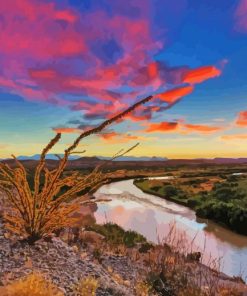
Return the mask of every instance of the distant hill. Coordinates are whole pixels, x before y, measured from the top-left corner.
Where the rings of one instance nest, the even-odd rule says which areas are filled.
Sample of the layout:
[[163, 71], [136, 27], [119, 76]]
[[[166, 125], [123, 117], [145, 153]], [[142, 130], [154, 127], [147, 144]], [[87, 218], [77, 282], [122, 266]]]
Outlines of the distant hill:
[[[170, 159], [159, 157], [144, 157], [124, 156], [114, 161], [110, 161], [106, 164], [108, 168], [122, 169], [126, 168], [130, 169], [143, 168], [157, 168], [179, 166], [187, 165], [190, 166], [213, 165], [222, 165], [247, 164], [247, 158], [225, 158], [203, 159], [204, 158], [196, 159]], [[68, 169], [91, 169], [100, 164], [104, 164], [110, 158], [98, 156], [90, 157], [72, 156], [69, 160], [67, 166]], [[24, 166], [31, 169], [35, 168], [38, 162], [39, 155], [35, 155], [29, 157], [21, 156], [17, 158], [22, 162]], [[49, 168], [54, 168], [57, 166], [58, 160], [53, 154], [49, 154], [47, 160], [46, 158], [46, 163]], [[13, 159], [4, 159], [6, 160], [1, 160], [11, 166], [17, 165]]]
[[[164, 161], [168, 160], [167, 158], [163, 157], [154, 157], [156, 156], [151, 157], [141, 156], [143, 157], [129, 156], [123, 156], [113, 160], [116, 161]], [[102, 160], [108, 160], [112, 158], [110, 157], [99, 156], [91, 157], [83, 157], [79, 155], [72, 155], [68, 158], [71, 160], [74, 160], [82, 158], [85, 159], [85, 158], [89, 158], [92, 160], [95, 158]], [[18, 160], [39, 160], [40, 156], [40, 154], [34, 154], [36, 155], [28, 156], [17, 156]], [[57, 157], [53, 154], [47, 154], [46, 157], [46, 159], [57, 160]], [[62, 154], [57, 154], [62, 157], [64, 155]]]
[[[17, 156], [18, 160], [39, 160], [40, 158], [40, 154], [36, 154], [32, 156]], [[54, 155], [56, 154], [47, 154], [46, 157], [46, 159], [50, 159], [55, 160], [59, 159]], [[68, 158], [71, 159], [77, 159], [82, 157], [78, 155], [77, 155], [72, 155]], [[58, 154], [59, 156], [63, 156], [63, 154]]]
[[208, 159], [201, 158], [197, 159], [170, 159], [165, 163], [168, 165], [192, 165], [211, 164], [242, 164], [246, 163], [247, 165], [247, 158], [218, 158]]
[[[151, 157], [141, 156], [143, 157], [127, 156], [124, 156], [120, 157], [114, 160], [115, 161], [164, 161], [168, 160], [168, 158], [162, 157], [154, 157], [156, 156]], [[97, 156], [97, 158], [105, 160], [108, 160], [112, 158], [109, 157]]]

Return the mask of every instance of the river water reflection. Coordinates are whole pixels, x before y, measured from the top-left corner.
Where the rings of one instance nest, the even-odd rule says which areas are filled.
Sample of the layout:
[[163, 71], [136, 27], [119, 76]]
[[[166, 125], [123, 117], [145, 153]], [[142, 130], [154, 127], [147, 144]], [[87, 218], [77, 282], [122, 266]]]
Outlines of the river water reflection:
[[193, 246], [194, 250], [204, 251], [204, 259], [206, 263], [209, 257], [217, 258], [221, 258], [221, 269], [225, 274], [238, 276], [241, 272], [243, 278], [247, 280], [247, 237], [236, 234], [210, 221], [197, 218], [193, 210], [183, 206], [173, 203], [152, 195], [144, 193], [133, 184], [133, 180], [126, 180], [102, 186], [95, 194], [95, 198], [108, 198], [112, 201], [98, 204], [98, 209], [95, 214], [96, 219], [98, 223], [114, 222], [126, 229], [132, 229], [142, 234], [151, 241], [155, 242], [166, 237], [170, 229], [172, 224], [176, 223], [176, 230], [185, 233], [188, 240], [193, 242]]

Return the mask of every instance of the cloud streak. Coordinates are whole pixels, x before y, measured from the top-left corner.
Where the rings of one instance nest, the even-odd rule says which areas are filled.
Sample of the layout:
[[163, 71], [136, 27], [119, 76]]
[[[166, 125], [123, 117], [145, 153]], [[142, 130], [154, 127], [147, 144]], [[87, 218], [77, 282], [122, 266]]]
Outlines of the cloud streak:
[[185, 72], [182, 80], [184, 83], [195, 84], [201, 83], [205, 81], [206, 80], [217, 77], [221, 75], [221, 70], [220, 70], [214, 66], [202, 66], [204, 67], [199, 67], [195, 69], [190, 69]]
[[217, 126], [208, 125], [194, 124], [185, 123], [181, 121], [178, 121], [174, 122], [169, 122], [151, 123], [147, 124], [147, 128], [144, 130], [148, 133], [152, 133], [175, 132], [182, 134], [198, 133], [203, 135], [205, 134], [209, 134], [218, 132], [224, 129], [223, 127]]
[[235, 123], [236, 123], [237, 126], [242, 127], [246, 127], [247, 125], [247, 111], [243, 111], [239, 112], [238, 116]]
[[191, 132], [198, 132], [204, 134], [217, 132], [222, 130], [223, 128], [224, 127], [214, 126], [207, 125], [195, 124], [183, 124], [182, 127], [185, 128], [186, 131]]
[[228, 141], [241, 140], [247, 140], [247, 135], [245, 134], [234, 134], [230, 135], [225, 135], [221, 136], [221, 139], [224, 140]]

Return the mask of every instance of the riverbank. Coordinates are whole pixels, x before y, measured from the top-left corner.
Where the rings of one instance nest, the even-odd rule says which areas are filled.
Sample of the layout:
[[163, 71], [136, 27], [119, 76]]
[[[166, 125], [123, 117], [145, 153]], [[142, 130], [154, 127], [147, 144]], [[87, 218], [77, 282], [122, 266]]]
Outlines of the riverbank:
[[[211, 295], [238, 296], [243, 295], [247, 288], [239, 279], [226, 276], [201, 264], [198, 254], [185, 255], [176, 253], [168, 246], [155, 245], [148, 243], [144, 237], [132, 231], [126, 232], [117, 225], [109, 224], [101, 226], [95, 225], [79, 233], [75, 232], [67, 236], [66, 232], [57, 237], [55, 236], [37, 241], [34, 245], [29, 245], [25, 242], [21, 242], [7, 232], [0, 222], [0, 293], [5, 296], [20, 295], [20, 291], [33, 293], [31, 289], [38, 289], [41, 276], [50, 288], [52, 286], [53, 295], [47, 290], [38, 292], [40, 296], [51, 296], [55, 295], [64, 296], [86, 295], [109, 296], [125, 295], [132, 296], [168, 295], [170, 296], [191, 295], [196, 292], [198, 296]], [[20, 290], [15, 290], [15, 294], [5, 294], [7, 290], [11, 292], [11, 287]], [[92, 287], [96, 294], [86, 294]], [[32, 280], [32, 285], [26, 286]]]
[[175, 223], [176, 229], [176, 233], [184, 236], [183, 242], [187, 242], [191, 249], [195, 252], [199, 251], [203, 253], [203, 261], [206, 265], [212, 259], [220, 259], [222, 271], [231, 276], [242, 276], [246, 281], [247, 277], [246, 269], [247, 255], [247, 237], [240, 235], [218, 225], [209, 220], [196, 218], [195, 212], [189, 208], [166, 200], [144, 192], [134, 185], [132, 180], [111, 183], [103, 186], [94, 194], [96, 199], [108, 199], [109, 201], [101, 203], [97, 203], [97, 209], [94, 214], [97, 223], [102, 224], [109, 222], [117, 223], [126, 230], [131, 229], [140, 233], [149, 240], [157, 244], [164, 241], [170, 233], [171, 228]]
[[212, 183], [207, 187], [209, 180], [197, 178], [191, 179], [182, 179], [176, 178], [176, 180], [166, 180], [166, 181], [146, 179], [137, 179], [133, 182], [139, 189], [146, 193], [154, 195], [159, 197], [193, 209], [199, 218], [203, 218], [210, 219], [223, 226], [243, 235], [247, 235], [247, 194], [240, 188], [239, 183], [235, 182], [225, 181], [216, 178], [217, 182]]
[[[187, 296], [193, 293], [199, 296], [211, 295], [242, 296], [247, 288], [240, 278], [227, 276], [213, 268], [208, 267], [201, 263], [201, 253], [183, 253], [180, 244], [177, 249], [166, 244], [154, 244], [148, 241], [144, 236], [132, 231], [127, 231], [117, 225], [109, 223], [105, 225], [91, 224], [82, 230], [82, 228], [65, 229], [61, 232], [46, 238], [37, 241], [31, 245], [12, 234], [5, 229], [0, 218], [0, 295], [7, 296], [25, 295], [54, 296], [87, 296], [91, 295], [104, 296], [155, 296], [159, 295], [180, 296]], [[94, 290], [96, 294], [87, 294], [89, 288]]]

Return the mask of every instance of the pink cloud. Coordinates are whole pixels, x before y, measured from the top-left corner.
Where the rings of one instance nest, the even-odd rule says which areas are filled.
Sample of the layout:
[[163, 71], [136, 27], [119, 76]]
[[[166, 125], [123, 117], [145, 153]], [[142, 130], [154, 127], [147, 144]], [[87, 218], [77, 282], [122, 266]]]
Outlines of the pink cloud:
[[[0, 23], [0, 87], [8, 92], [22, 96], [25, 100], [41, 101], [62, 106], [66, 106], [72, 110], [81, 111], [87, 120], [93, 120], [105, 118], [122, 110], [139, 98], [155, 93], [160, 93], [158, 104], [141, 108], [127, 117], [133, 121], [152, 120], [152, 112], [164, 110], [184, 96], [190, 94], [193, 90], [193, 86], [188, 85], [202, 82], [206, 79], [216, 77], [220, 72], [213, 66], [209, 66], [191, 70], [187, 66], [179, 67], [171, 67], [159, 61], [153, 61], [153, 57], [163, 47], [163, 43], [156, 39], [152, 26], [151, 13], [150, 9], [151, 1], [141, 0], [131, 0], [131, 5], [127, 7], [123, 1], [110, 1], [115, 13], [111, 13], [95, 5], [94, 9], [86, 11], [76, 11], [65, 1], [60, 1], [56, 6], [55, 2], [35, 0], [12, 0], [0, 2], [0, 9], [2, 16]], [[167, 6], [174, 9], [174, 15], [180, 14], [181, 10], [167, 1]], [[168, 88], [175, 88], [170, 90], [163, 92]]]
[[65, 21], [69, 23], [73, 23], [75, 22], [77, 18], [75, 14], [71, 11], [67, 10], [61, 10], [63, 11], [59, 11], [55, 12], [54, 18], [57, 20], [60, 20]]
[[235, 28], [240, 31], [245, 32], [247, 32], [247, 0], [240, 0], [236, 10], [235, 13], [235, 22], [236, 20]]
[[43, 2], [35, 0], [17, 0], [13, 1], [1, 1], [0, 5], [0, 9], [3, 16], [3, 20], [1, 23], [1, 29], [0, 42], [2, 45], [0, 49], [0, 53], [17, 58], [21, 56], [25, 60], [26, 58], [33, 59], [31, 58], [45, 59], [53, 57], [75, 54], [86, 50], [86, 48], [83, 35], [76, 32], [71, 24], [67, 25], [66, 29], [57, 23], [58, 18], [61, 14], [72, 17], [72, 12], [66, 11], [58, 11], [53, 3]]

